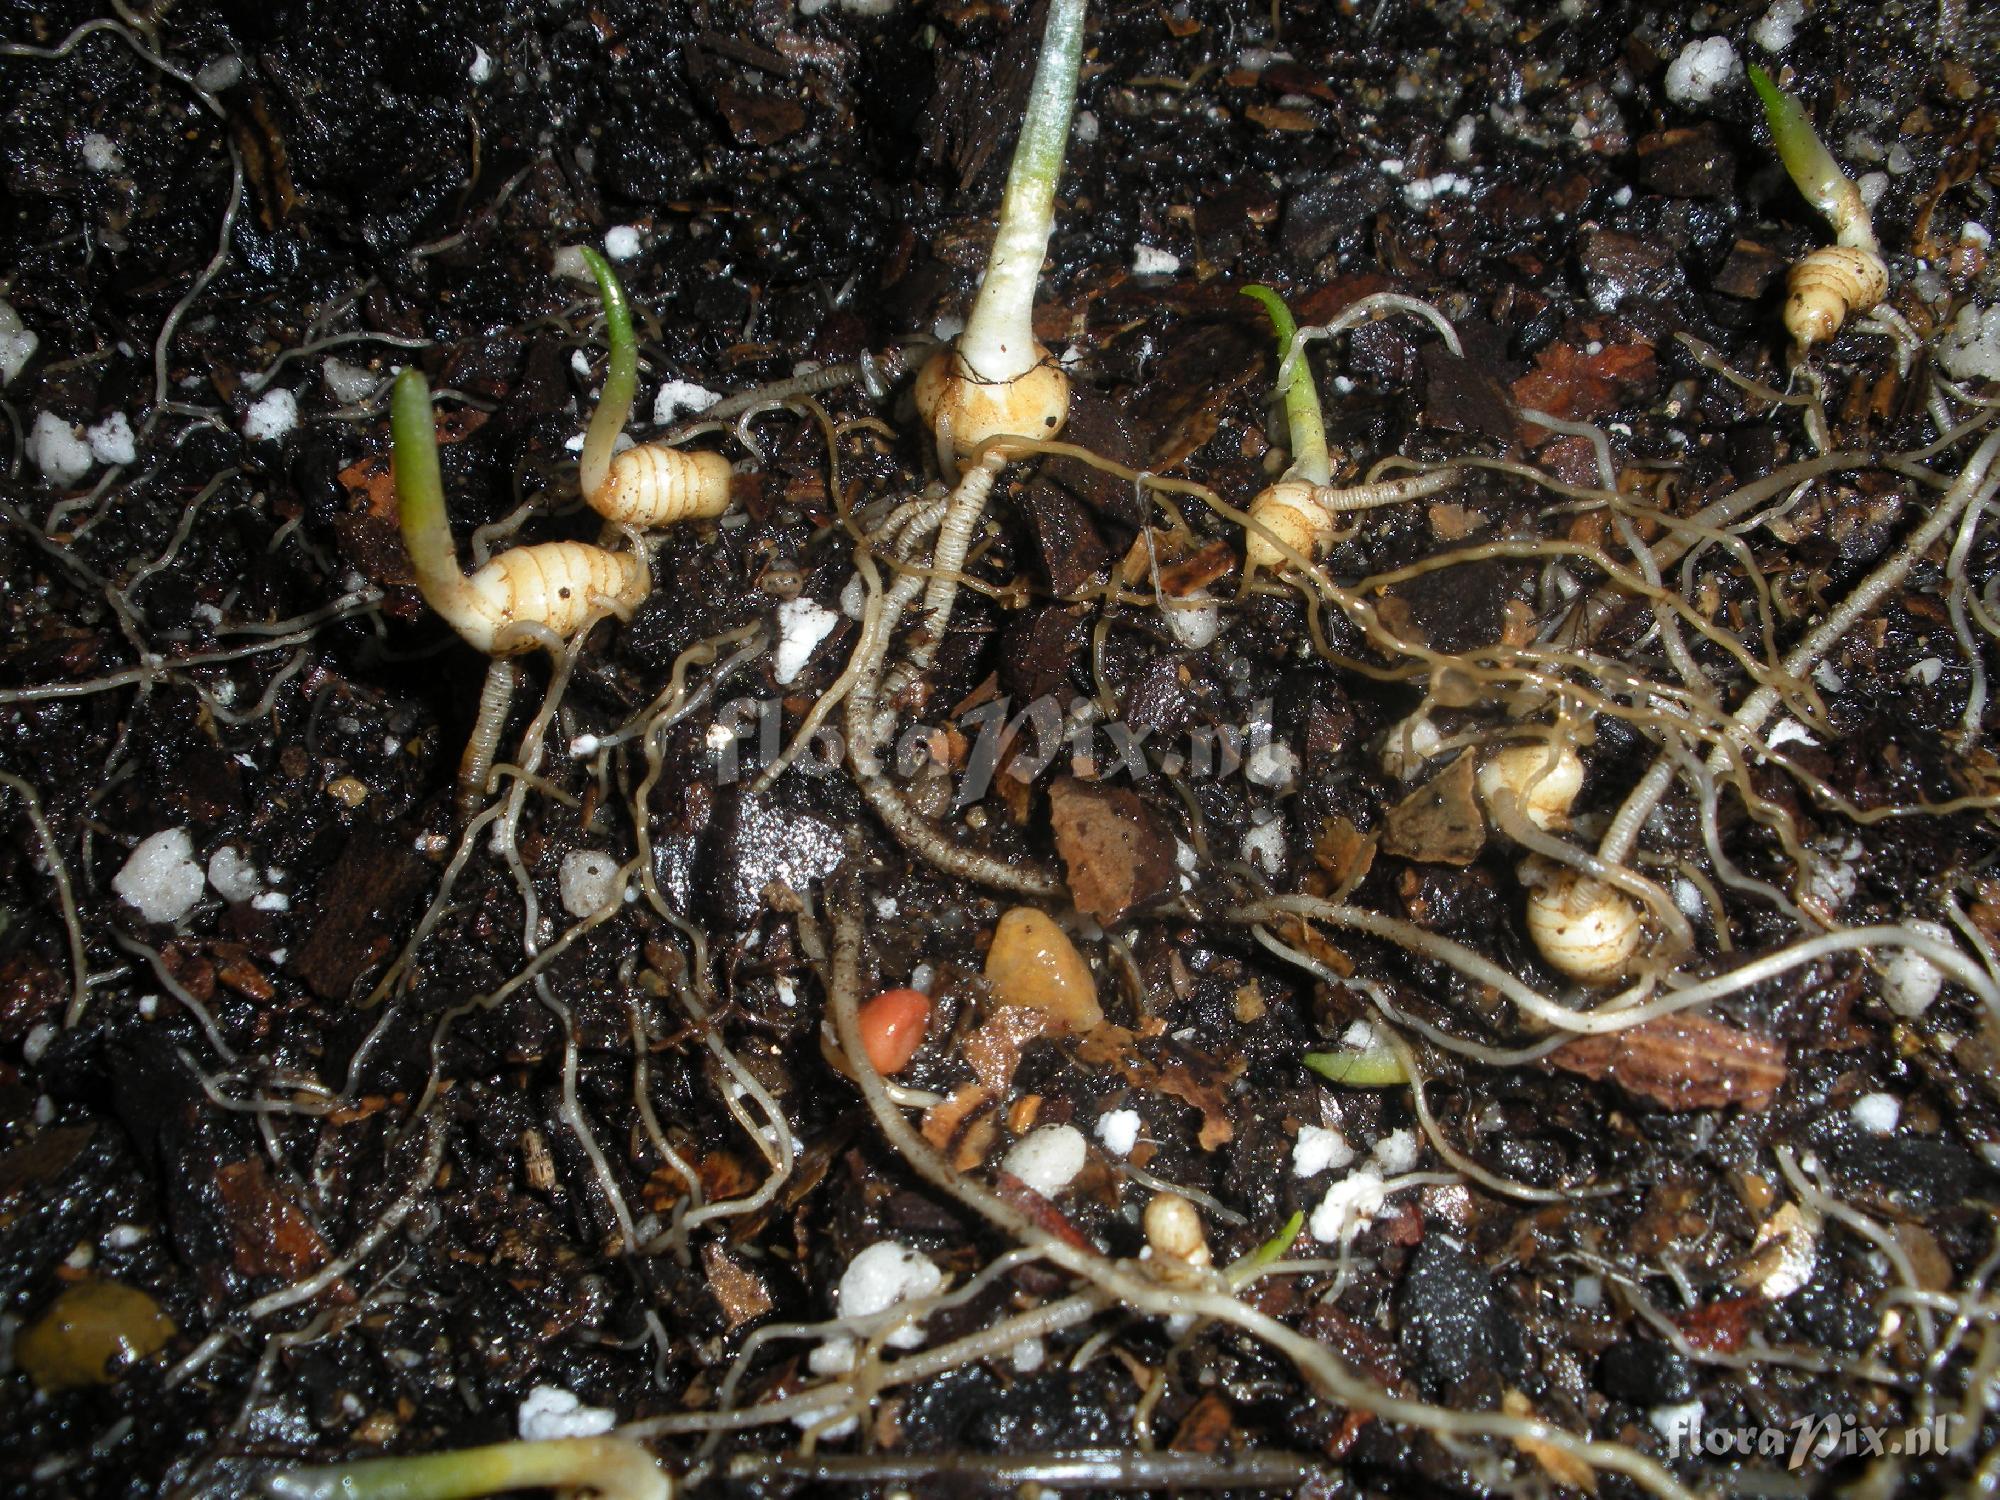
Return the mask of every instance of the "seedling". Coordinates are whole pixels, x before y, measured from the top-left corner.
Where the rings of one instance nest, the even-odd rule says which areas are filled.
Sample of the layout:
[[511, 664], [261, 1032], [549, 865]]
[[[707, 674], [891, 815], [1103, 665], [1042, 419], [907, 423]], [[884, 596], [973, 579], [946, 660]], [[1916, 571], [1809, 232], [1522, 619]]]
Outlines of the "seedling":
[[548, 638], [564, 641], [607, 612], [626, 617], [650, 589], [650, 572], [643, 557], [570, 540], [510, 548], [468, 577], [460, 567], [449, 527], [428, 384], [413, 366], [397, 377], [392, 398], [394, 465], [403, 539], [418, 586], [428, 604], [474, 647], [493, 658], [521, 654], [547, 644]]
[[685, 452], [660, 442], [638, 445], [619, 453], [614, 450], [630, 414], [636, 387], [637, 353], [628, 297], [606, 258], [591, 248], [580, 251], [596, 280], [604, 310], [609, 354], [604, 384], [585, 437], [579, 472], [579, 488], [587, 503], [610, 522], [640, 528], [666, 526], [683, 520], [714, 518], [727, 510], [731, 497], [732, 466], [722, 455], [711, 452]]
[[542, 1441], [518, 1441], [436, 1454], [375, 1459], [273, 1475], [264, 1480], [267, 1492], [280, 1500], [464, 1500], [523, 1489], [548, 1488], [592, 1495], [601, 1500], [668, 1500], [672, 1488], [656, 1461], [638, 1443], [614, 1438], [573, 1438]]
[[966, 325], [954, 346], [935, 355], [920, 373], [914, 391], [921, 416], [939, 435], [940, 446], [964, 457], [994, 436], [1053, 437], [1067, 419], [1069, 380], [1034, 335], [1032, 318], [1036, 285], [1053, 226], [1055, 192], [1064, 161], [1079, 73], [1087, 0], [1051, 0], [1030, 97], [1003, 194], [993, 248]]
[[1304, 356], [1304, 338], [1333, 335], [1372, 316], [1378, 310], [1418, 311], [1440, 330], [1455, 354], [1461, 352], [1450, 326], [1429, 305], [1394, 294], [1380, 294], [1359, 300], [1328, 327], [1300, 330], [1279, 295], [1269, 287], [1254, 284], [1242, 291], [1265, 308], [1277, 336], [1279, 356], [1278, 388], [1284, 399], [1287, 434], [1292, 460], [1279, 481], [1262, 490], [1251, 503], [1246, 548], [1246, 582], [1260, 570], [1279, 571], [1296, 555], [1309, 562], [1334, 541], [1339, 514], [1397, 504], [1448, 488], [1459, 480], [1457, 472], [1449, 467], [1397, 480], [1335, 488], [1319, 396]]
[[1800, 101], [1779, 89], [1764, 69], [1752, 64], [1747, 73], [1763, 105], [1778, 153], [1795, 185], [1834, 228], [1836, 244], [1810, 252], [1790, 269], [1784, 324], [1802, 351], [1833, 336], [1851, 313], [1868, 311], [1880, 303], [1887, 291], [1887, 272], [1868, 210], [1855, 183], [1849, 179], [1815, 131]]

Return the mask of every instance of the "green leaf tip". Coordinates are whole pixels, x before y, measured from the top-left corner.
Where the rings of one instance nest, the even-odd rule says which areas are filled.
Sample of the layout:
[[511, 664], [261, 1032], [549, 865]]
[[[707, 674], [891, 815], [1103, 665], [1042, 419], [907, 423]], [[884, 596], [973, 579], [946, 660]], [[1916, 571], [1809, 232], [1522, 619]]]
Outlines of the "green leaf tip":
[[1333, 1083], [1353, 1087], [1391, 1087], [1408, 1083], [1408, 1075], [1398, 1055], [1391, 1047], [1384, 1046], [1362, 1050], [1347, 1050], [1307, 1053], [1303, 1059], [1304, 1065]]
[[1298, 325], [1280, 295], [1268, 285], [1252, 284], [1241, 288], [1242, 294], [1263, 306], [1277, 336], [1279, 360], [1276, 388], [1284, 400], [1289, 447], [1294, 459], [1286, 474], [1321, 486], [1331, 482], [1331, 463], [1326, 444], [1324, 424], [1318, 393], [1298, 342]]
[[[1280, 295], [1271, 287], [1261, 284], [1252, 284], [1241, 288], [1241, 294], [1259, 303], [1267, 314], [1277, 338], [1279, 359], [1282, 363], [1289, 354], [1297, 333], [1297, 324]], [[1287, 384], [1281, 364], [1280, 388]]]
[[606, 256], [591, 247], [578, 247], [597, 285], [604, 314], [609, 358], [600, 397], [586, 432], [579, 470], [579, 488], [587, 498], [603, 487], [616, 445], [630, 415], [636, 390], [637, 363], [636, 344], [628, 296]]
[[429, 386], [421, 371], [411, 365], [399, 374], [392, 389], [391, 414], [393, 473], [398, 502], [400, 531], [421, 593], [438, 612], [452, 619], [452, 602], [464, 584], [450, 532]]
[[1749, 80], [1758, 95], [1780, 159], [1797, 188], [1831, 224], [1842, 244], [1873, 244], [1873, 235], [1857, 190], [1819, 136], [1800, 100], [1779, 88], [1766, 70], [1754, 63], [1748, 67]]

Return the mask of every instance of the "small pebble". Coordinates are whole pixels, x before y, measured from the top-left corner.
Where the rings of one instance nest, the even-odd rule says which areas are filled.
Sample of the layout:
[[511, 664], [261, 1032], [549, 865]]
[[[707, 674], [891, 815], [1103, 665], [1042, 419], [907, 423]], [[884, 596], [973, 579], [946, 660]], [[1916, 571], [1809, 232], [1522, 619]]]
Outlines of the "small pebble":
[[1002, 915], [985, 961], [984, 974], [998, 1004], [1038, 1009], [1069, 1030], [1087, 1031], [1096, 1027], [1103, 1019], [1090, 969], [1065, 932], [1048, 915], [1035, 908], [1016, 907]]

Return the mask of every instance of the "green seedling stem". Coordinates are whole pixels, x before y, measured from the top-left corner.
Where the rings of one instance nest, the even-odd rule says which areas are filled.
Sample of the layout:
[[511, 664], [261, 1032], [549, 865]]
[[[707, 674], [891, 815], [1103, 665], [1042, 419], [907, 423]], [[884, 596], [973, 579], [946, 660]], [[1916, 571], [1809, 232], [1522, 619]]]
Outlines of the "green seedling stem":
[[[1265, 308], [1277, 337], [1281, 390], [1284, 400], [1292, 462], [1286, 476], [1319, 485], [1331, 485], [1332, 475], [1320, 400], [1309, 369], [1302, 357], [1295, 362], [1291, 358], [1297, 336], [1296, 323], [1277, 291], [1260, 284], [1244, 287], [1242, 292]], [[1290, 367], [1289, 378], [1282, 373]]]
[[1292, 1248], [1304, 1228], [1305, 1216], [1302, 1211], [1296, 1211], [1276, 1234], [1227, 1268], [1226, 1277], [1233, 1286], [1240, 1286], [1248, 1282], [1261, 1269], [1282, 1259]]
[[604, 1500], [668, 1500], [671, 1487], [656, 1461], [637, 1443], [613, 1437], [510, 1442], [436, 1454], [369, 1460], [270, 1476], [265, 1489], [280, 1500], [463, 1500], [525, 1489], [546, 1488], [586, 1492]]
[[1762, 103], [1779, 157], [1798, 189], [1828, 221], [1842, 246], [1875, 251], [1878, 247], [1871, 220], [1857, 189], [1821, 140], [1799, 100], [1779, 88], [1763, 68], [1753, 63], [1748, 69], [1749, 78]]
[[636, 388], [637, 364], [636, 344], [629, 303], [623, 288], [607, 259], [597, 251], [586, 247], [580, 251], [596, 282], [603, 307], [609, 351], [607, 369], [599, 401], [588, 427], [581, 456], [579, 486], [586, 498], [603, 487], [617, 439], [629, 419]]
[[391, 419], [394, 476], [399, 505], [401, 533], [420, 590], [429, 606], [449, 621], [461, 617], [468, 585], [457, 559], [445, 503], [429, 387], [423, 374], [412, 365], [398, 375], [392, 392]]
[[984, 277], [956, 349], [978, 379], [996, 384], [1016, 380], [1035, 366], [1040, 357], [1033, 333], [1032, 316], [1036, 286], [1054, 223], [1055, 193], [1064, 162], [1079, 74], [1088, 0], [1050, 0], [1041, 51], [1023, 123], [1004, 190], [995, 240]]

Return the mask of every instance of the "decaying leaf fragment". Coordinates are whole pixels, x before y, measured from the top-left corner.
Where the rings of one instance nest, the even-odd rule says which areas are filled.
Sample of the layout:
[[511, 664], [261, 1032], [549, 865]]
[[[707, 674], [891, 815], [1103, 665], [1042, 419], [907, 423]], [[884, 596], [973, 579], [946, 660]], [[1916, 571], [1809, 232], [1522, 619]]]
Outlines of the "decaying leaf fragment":
[[1551, 1053], [1550, 1062], [1566, 1071], [1595, 1079], [1608, 1078], [1627, 1091], [1670, 1110], [1710, 1109], [1735, 1104], [1754, 1112], [1767, 1108], [1786, 1075], [1785, 1047], [1736, 1027], [1700, 1015], [1663, 1015], [1618, 1033], [1580, 1038]]

